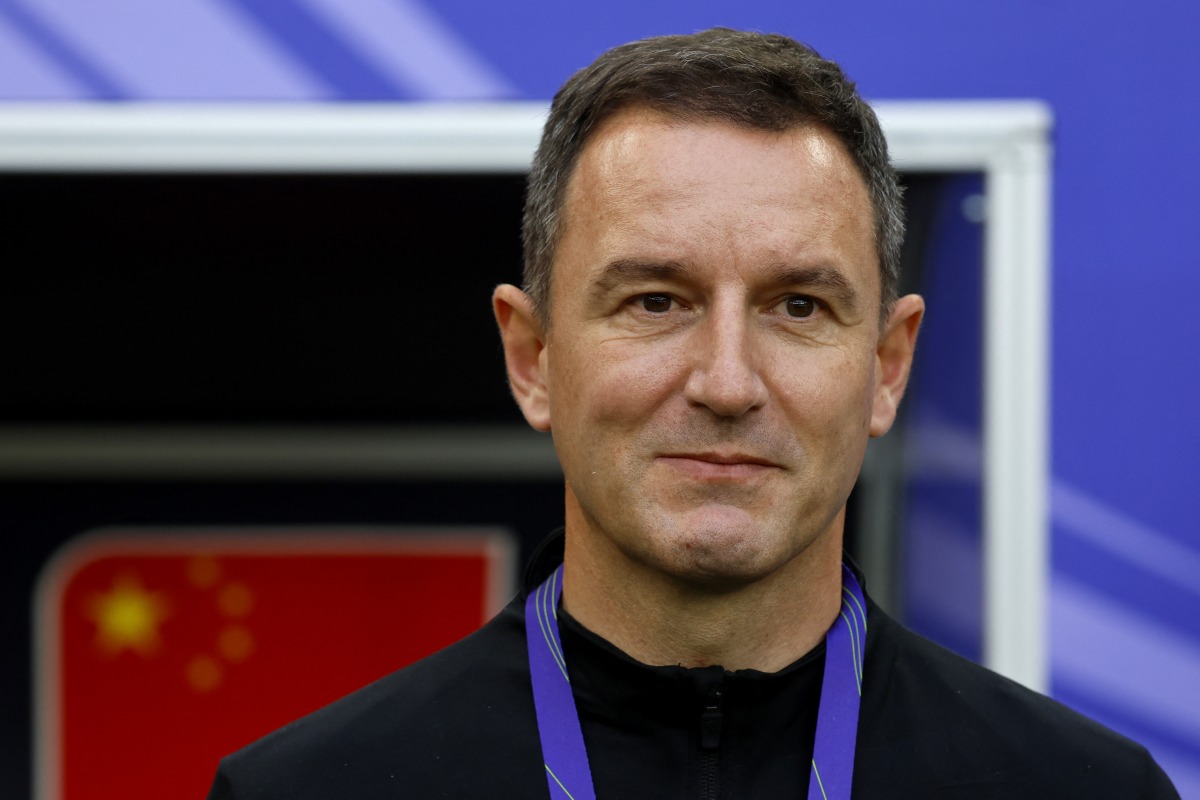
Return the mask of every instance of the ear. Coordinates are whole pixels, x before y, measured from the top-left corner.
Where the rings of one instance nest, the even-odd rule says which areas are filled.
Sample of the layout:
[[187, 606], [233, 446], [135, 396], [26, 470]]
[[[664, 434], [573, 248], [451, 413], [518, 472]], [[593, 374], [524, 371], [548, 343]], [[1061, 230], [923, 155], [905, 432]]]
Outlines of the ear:
[[876, 383], [870, 427], [870, 437], [882, 436], [890, 429], [895, 419], [898, 407], [905, 391], [913, 359], [918, 330], [924, 313], [924, 301], [919, 295], [907, 295], [897, 300], [880, 337], [876, 357]]
[[528, 423], [536, 430], [546, 432], [550, 430], [550, 414], [545, 375], [545, 338], [540, 320], [529, 297], [517, 287], [509, 284], [502, 284], [495, 289], [492, 300], [493, 308], [502, 339], [510, 388]]

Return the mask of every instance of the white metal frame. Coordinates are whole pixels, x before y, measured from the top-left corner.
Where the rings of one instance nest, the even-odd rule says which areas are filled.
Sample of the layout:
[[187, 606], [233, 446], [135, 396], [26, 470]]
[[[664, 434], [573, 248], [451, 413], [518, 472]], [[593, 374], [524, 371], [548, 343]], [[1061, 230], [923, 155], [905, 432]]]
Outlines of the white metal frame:
[[[984, 173], [986, 185], [984, 420], [985, 662], [993, 668], [1035, 689], [1047, 688], [1046, 606], [1048, 573], [1048, 432], [1050, 112], [1037, 102], [889, 102], [876, 105], [900, 170]], [[545, 117], [545, 104], [517, 103], [500, 105], [115, 105], [7, 105], [0, 108], [0, 171], [90, 170], [95, 171], [266, 171], [525, 172]], [[287, 465], [288, 474], [329, 474], [346, 468], [357, 474], [410, 474], [415, 462], [435, 469], [437, 457], [403, 458], [404, 436], [395, 436], [392, 456], [375, 450], [356, 460], [354, 446], [329, 430], [262, 441], [244, 430], [225, 439], [173, 429], [171, 447], [159, 446], [153, 432], [108, 432], [116, 449], [72, 448], [86, 438], [64, 429], [35, 432], [0, 429], [0, 474], [59, 472], [80, 466], [172, 469], [195, 472], [240, 462], [257, 453], [256, 468]], [[550, 475], [557, 469], [544, 439], [536, 463]], [[530, 457], [530, 449], [501, 447], [492, 467], [503, 475], [504, 451]], [[493, 431], [490, 435], [521, 438], [522, 433]], [[38, 458], [54, 447], [54, 459]], [[519, 462], [528, 475], [530, 460]]]
[[979, 171], [985, 175], [986, 211], [984, 271], [984, 534], [984, 660], [990, 667], [1042, 692], [1048, 688], [1047, 607], [1049, 572], [1049, 523], [1047, 502], [1049, 474], [1049, 374], [1051, 114], [1044, 105], [1034, 102], [980, 102], [972, 103], [880, 103], [879, 111], [897, 166], [903, 171]]

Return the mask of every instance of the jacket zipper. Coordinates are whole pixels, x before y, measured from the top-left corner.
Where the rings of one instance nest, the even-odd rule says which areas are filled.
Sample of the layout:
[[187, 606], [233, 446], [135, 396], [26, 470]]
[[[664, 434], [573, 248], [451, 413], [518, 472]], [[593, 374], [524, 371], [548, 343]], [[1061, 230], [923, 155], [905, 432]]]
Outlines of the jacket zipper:
[[710, 695], [700, 720], [700, 740], [701, 748], [700, 771], [700, 800], [719, 800], [719, 751], [723, 716], [721, 708], [721, 692], [717, 690]]

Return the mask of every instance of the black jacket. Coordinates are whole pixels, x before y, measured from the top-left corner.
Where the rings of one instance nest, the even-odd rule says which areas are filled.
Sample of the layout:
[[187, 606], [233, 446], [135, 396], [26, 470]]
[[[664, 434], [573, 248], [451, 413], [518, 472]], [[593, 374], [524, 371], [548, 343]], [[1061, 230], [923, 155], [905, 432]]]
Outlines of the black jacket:
[[[523, 624], [523, 597], [561, 560], [561, 542], [532, 563], [521, 596], [477, 633], [272, 734], [222, 761], [209, 800], [356, 798], [481, 798], [510, 800], [548, 797], [532, 700]], [[1050, 700], [917, 637], [871, 604], [854, 780], [854, 798], [971, 798], [1054, 798], [1179, 798], [1166, 777], [1143, 748]], [[779, 673], [644, 666], [560, 613], [562, 640], [599, 800], [645, 798], [803, 798], [806, 792], [823, 667], [823, 645]], [[700, 729], [707, 709], [707, 738]]]

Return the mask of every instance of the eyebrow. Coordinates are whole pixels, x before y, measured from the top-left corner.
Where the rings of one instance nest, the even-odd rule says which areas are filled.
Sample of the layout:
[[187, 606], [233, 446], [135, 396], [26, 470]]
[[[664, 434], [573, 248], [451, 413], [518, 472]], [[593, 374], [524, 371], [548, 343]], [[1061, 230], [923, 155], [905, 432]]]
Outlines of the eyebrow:
[[858, 292], [841, 271], [830, 267], [796, 267], [783, 265], [775, 269], [772, 276], [775, 284], [818, 290], [833, 297], [845, 305], [852, 306], [856, 305], [858, 300]]
[[620, 286], [631, 283], [661, 281], [668, 281], [676, 278], [686, 270], [683, 264], [671, 261], [649, 261], [634, 259], [619, 259], [605, 265], [594, 283], [593, 295], [602, 295], [612, 291]]
[[[802, 267], [781, 265], [771, 270], [770, 279], [772, 284], [822, 292], [846, 306], [855, 307], [858, 301], [858, 292], [841, 271], [831, 267]], [[672, 261], [652, 261], [636, 259], [618, 259], [605, 265], [593, 285], [592, 295], [602, 296], [626, 284], [643, 282], [672, 281], [688, 270], [683, 263]]]

